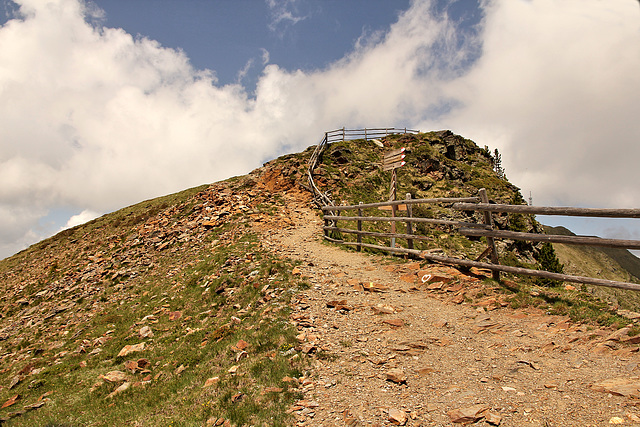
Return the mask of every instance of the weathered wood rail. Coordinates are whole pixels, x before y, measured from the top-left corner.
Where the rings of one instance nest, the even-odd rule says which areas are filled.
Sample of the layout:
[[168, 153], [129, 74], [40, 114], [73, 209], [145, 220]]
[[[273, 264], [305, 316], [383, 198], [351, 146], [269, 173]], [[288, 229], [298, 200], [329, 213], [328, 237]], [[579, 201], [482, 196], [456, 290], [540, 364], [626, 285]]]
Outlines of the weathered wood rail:
[[308, 162], [307, 179], [310, 191], [313, 193], [314, 200], [318, 207], [334, 205], [329, 192], [323, 192], [316, 185], [313, 177], [313, 173], [323, 152], [327, 145], [334, 142], [359, 139], [370, 140], [376, 139], [395, 134], [412, 134], [419, 133], [419, 131], [405, 128], [375, 128], [353, 129], [348, 129], [344, 128], [325, 132], [321, 140], [317, 145]]
[[[498, 281], [500, 272], [526, 275], [560, 281], [640, 291], [640, 284], [556, 273], [548, 271], [501, 265], [494, 239], [502, 239], [582, 245], [631, 249], [640, 249], [640, 240], [605, 239], [587, 236], [563, 236], [516, 232], [494, 229], [492, 212], [507, 213], [616, 218], [640, 218], [640, 209], [602, 209], [559, 207], [539, 207], [519, 205], [489, 204], [485, 189], [480, 189], [478, 197], [456, 198], [411, 199], [408, 193], [406, 200], [401, 200], [345, 206], [323, 206], [325, 239], [341, 244], [355, 246], [357, 250], [367, 248], [414, 256], [440, 263], [488, 269], [492, 271]], [[430, 237], [414, 233], [413, 224], [420, 223], [450, 226], [464, 236], [486, 237], [488, 247], [475, 261], [439, 255], [414, 249], [413, 244], [414, 240], [426, 240]], [[448, 204], [452, 210], [483, 212], [484, 223], [476, 223], [443, 219], [414, 217], [412, 207], [419, 204]], [[406, 224], [405, 233], [363, 231], [362, 222], [402, 222]], [[363, 209], [406, 205], [407, 216], [396, 216], [388, 217], [364, 215]], [[386, 246], [361, 242], [363, 236], [386, 238], [407, 240], [407, 247], [403, 248], [396, 245]], [[350, 242], [330, 237], [330, 232], [336, 232], [356, 235], [356, 242]], [[356, 229], [338, 226], [338, 221], [356, 221]], [[341, 216], [342, 211], [357, 211], [357, 215]], [[491, 262], [483, 262], [479, 260], [490, 255]]]

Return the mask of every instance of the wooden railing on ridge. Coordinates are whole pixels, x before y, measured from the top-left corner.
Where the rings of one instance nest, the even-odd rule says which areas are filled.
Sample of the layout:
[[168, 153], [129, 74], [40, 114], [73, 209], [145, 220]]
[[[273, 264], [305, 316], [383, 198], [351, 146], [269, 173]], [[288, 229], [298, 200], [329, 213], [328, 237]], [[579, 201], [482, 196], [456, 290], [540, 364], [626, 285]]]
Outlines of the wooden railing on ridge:
[[[564, 274], [525, 268], [500, 265], [499, 258], [494, 239], [502, 239], [582, 245], [630, 249], [640, 249], [640, 241], [636, 240], [603, 239], [597, 237], [549, 235], [498, 230], [494, 229], [491, 212], [507, 213], [617, 218], [640, 218], [640, 209], [600, 209], [561, 207], [543, 207], [519, 205], [489, 204], [485, 189], [480, 189], [479, 197], [457, 198], [412, 199], [409, 193], [405, 200], [401, 200], [345, 206], [323, 206], [325, 239], [338, 243], [356, 246], [357, 250], [368, 248], [410, 255], [440, 263], [488, 269], [494, 273], [494, 278], [499, 279], [499, 272], [529, 275], [554, 280], [640, 291], [640, 284]], [[429, 237], [417, 234], [413, 231], [413, 224], [423, 223], [450, 226], [464, 236], [485, 237], [489, 247], [474, 261], [433, 254], [428, 251], [421, 251], [413, 248], [413, 240], [428, 240]], [[484, 213], [484, 223], [476, 223], [438, 219], [414, 217], [412, 207], [418, 204], [434, 204], [432, 203], [447, 204], [452, 209], [459, 211], [476, 211]], [[387, 233], [362, 230], [362, 223], [367, 221], [380, 222], [402, 222], [406, 224], [405, 233]], [[377, 207], [406, 205], [407, 216], [384, 217], [364, 215], [363, 209]], [[363, 243], [362, 236], [367, 236], [407, 240], [407, 247], [385, 246]], [[349, 242], [329, 237], [330, 231], [357, 235], [357, 242]], [[337, 226], [338, 221], [356, 221], [356, 230]], [[358, 215], [340, 216], [340, 211], [356, 210]], [[491, 262], [480, 262], [485, 256], [490, 256]]]
[[307, 174], [309, 188], [313, 194], [314, 200], [318, 207], [329, 206], [334, 205], [329, 192], [322, 192], [316, 185], [313, 177], [313, 173], [324, 150], [328, 144], [334, 142], [359, 139], [370, 140], [376, 139], [395, 134], [419, 133], [419, 131], [405, 128], [401, 129], [397, 128], [375, 128], [353, 129], [348, 129], [344, 128], [341, 129], [325, 132], [323, 138], [317, 145], [309, 160]]

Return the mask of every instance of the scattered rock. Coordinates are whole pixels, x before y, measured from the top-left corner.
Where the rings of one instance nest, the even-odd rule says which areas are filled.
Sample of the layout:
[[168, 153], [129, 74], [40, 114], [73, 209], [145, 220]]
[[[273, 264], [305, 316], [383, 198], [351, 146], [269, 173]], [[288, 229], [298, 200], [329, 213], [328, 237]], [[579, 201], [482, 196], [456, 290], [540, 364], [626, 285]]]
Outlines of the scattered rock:
[[143, 351], [145, 347], [145, 343], [138, 343], [140, 344], [130, 345], [125, 345], [120, 351], [117, 356], [120, 357], [125, 357], [130, 354], [136, 352]]
[[456, 409], [448, 412], [447, 414], [453, 423], [470, 423], [478, 421], [484, 417], [483, 413], [489, 409], [489, 407], [485, 405], [481, 404], [477, 404], [470, 407]]
[[203, 386], [203, 388], [205, 388], [213, 386], [219, 382], [220, 380], [220, 378], [216, 376], [217, 377], [208, 378], [205, 382]]
[[104, 375], [100, 375], [99, 378], [104, 380], [108, 382], [112, 382], [113, 383], [126, 381], [127, 377], [125, 373], [121, 371], [111, 371]]
[[406, 425], [406, 424], [408, 420], [407, 414], [403, 411], [395, 408], [390, 408], [389, 410], [388, 419], [392, 424], [402, 426]]
[[13, 405], [20, 399], [20, 395], [18, 394], [15, 395], [4, 402], [0, 409], [3, 409]]
[[19, 375], [13, 377], [9, 385], [9, 390], [13, 389], [16, 386], [23, 380], [23, 377]]
[[499, 414], [496, 414], [489, 411], [486, 411], [481, 414], [484, 416], [486, 422], [493, 425], [500, 425], [502, 418]]
[[144, 339], [145, 338], [150, 338], [154, 337], [154, 334], [152, 330], [149, 326], [144, 326], [140, 329], [139, 334], [140, 338]]
[[127, 382], [125, 382], [118, 387], [111, 393], [105, 398], [110, 399], [119, 394], [127, 390], [131, 385], [131, 383]]
[[307, 408], [316, 408], [320, 406], [320, 405], [317, 401], [313, 400], [299, 400], [294, 404]]
[[350, 311], [354, 308], [347, 303], [347, 300], [331, 300], [326, 303], [327, 307], [336, 309], [334, 310], [337, 311], [344, 310], [346, 311]]
[[376, 306], [372, 306], [371, 308], [374, 313], [375, 314], [379, 315], [380, 314], [392, 314], [396, 313], [396, 309], [393, 307], [389, 305], [377, 304]]
[[242, 351], [249, 347], [249, 343], [243, 340], [240, 340], [236, 343], [235, 348], [238, 350]]
[[498, 325], [498, 323], [491, 319], [490, 315], [485, 314], [481, 314], [476, 317], [474, 324], [474, 332], [478, 333], [482, 331], [490, 329]]
[[126, 370], [131, 371], [129, 372], [135, 373], [138, 369], [138, 363], [135, 361], [126, 361], [124, 364]]
[[399, 384], [405, 384], [407, 381], [407, 377], [402, 369], [398, 368], [392, 368], [386, 372], [386, 380], [389, 381]]
[[180, 311], [173, 311], [175, 312], [170, 312], [168, 313], [169, 319], [170, 321], [174, 321], [180, 319], [182, 316], [182, 312]]
[[405, 326], [405, 322], [401, 319], [386, 319], [381, 323], [384, 323], [394, 327], [399, 328]]
[[633, 398], [640, 398], [640, 379], [620, 378], [614, 378], [595, 383], [591, 385], [591, 389], [595, 391], [608, 393]]
[[370, 283], [362, 283], [362, 287], [364, 291], [373, 292], [384, 292], [389, 290], [389, 288], [390, 287], [379, 284], [375, 284], [372, 282], [368, 282]]

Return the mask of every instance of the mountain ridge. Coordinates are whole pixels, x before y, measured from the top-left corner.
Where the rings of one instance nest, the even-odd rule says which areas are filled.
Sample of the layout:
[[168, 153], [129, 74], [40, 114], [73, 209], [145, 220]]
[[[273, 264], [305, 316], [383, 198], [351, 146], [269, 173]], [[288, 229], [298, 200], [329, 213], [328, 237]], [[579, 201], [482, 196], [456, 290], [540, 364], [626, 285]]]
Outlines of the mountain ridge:
[[[326, 330], [351, 331], [337, 316], [364, 315], [372, 310], [387, 319], [380, 340], [393, 336], [402, 307], [385, 308], [385, 300], [362, 301], [365, 284], [378, 282], [366, 268], [386, 279], [379, 295], [393, 299], [419, 292], [457, 306], [489, 313], [504, 307], [523, 308], [551, 323], [566, 323], [572, 313], [567, 289], [544, 289], [522, 279], [508, 279], [503, 286], [484, 280], [483, 271], [463, 272], [443, 268], [439, 277], [452, 278], [447, 284], [437, 282], [424, 289], [420, 278], [403, 259], [378, 255], [360, 255], [318, 243], [321, 227], [304, 184], [310, 147], [302, 153], [281, 156], [246, 175], [136, 204], [64, 231], [1, 262], [0, 375], [0, 419], [15, 425], [116, 425], [124, 420], [137, 425], [168, 425], [171, 420], [186, 425], [313, 425], [314, 391], [321, 385], [314, 373], [337, 358], [366, 357], [342, 351], [368, 341], [357, 341], [358, 333], [324, 343]], [[398, 173], [400, 192], [410, 192], [415, 197], [466, 195], [486, 186], [493, 201], [518, 201], [517, 188], [495, 174], [489, 151], [448, 130], [417, 135], [395, 135], [384, 140], [387, 147], [407, 146], [407, 167]], [[320, 187], [344, 202], [379, 201], [388, 190], [388, 176], [379, 167], [382, 150], [368, 141], [346, 141], [329, 145], [315, 174]], [[473, 256], [484, 249], [483, 243], [454, 236], [449, 229], [417, 230], [434, 236], [424, 249], [437, 247], [452, 255]], [[607, 316], [591, 320], [602, 334], [611, 333], [606, 326], [630, 321], [615, 314], [615, 307], [595, 301], [593, 310]], [[535, 247], [506, 243], [500, 247], [511, 262], [534, 262]], [[541, 228], [531, 217], [497, 216], [498, 227], [534, 230]], [[376, 257], [356, 274], [342, 257]], [[421, 215], [457, 215], [444, 208], [428, 208]], [[304, 313], [309, 308], [326, 320], [327, 328]], [[451, 309], [451, 322], [463, 324], [466, 317]], [[316, 411], [329, 421], [337, 416], [324, 407]], [[413, 413], [426, 420], [430, 413], [416, 407]], [[349, 405], [347, 419], [361, 422]], [[339, 265], [335, 275], [327, 276], [334, 263]], [[370, 334], [379, 334], [380, 326], [371, 325]], [[591, 338], [584, 349], [602, 342]], [[410, 304], [426, 299], [417, 293]], [[318, 266], [326, 252], [328, 263]], [[437, 268], [420, 262], [418, 268]], [[398, 341], [393, 348], [410, 347]], [[615, 351], [629, 349], [616, 343]], [[318, 252], [305, 256], [303, 249]], [[361, 301], [354, 305], [343, 298]], [[417, 323], [419, 316], [405, 319]]]

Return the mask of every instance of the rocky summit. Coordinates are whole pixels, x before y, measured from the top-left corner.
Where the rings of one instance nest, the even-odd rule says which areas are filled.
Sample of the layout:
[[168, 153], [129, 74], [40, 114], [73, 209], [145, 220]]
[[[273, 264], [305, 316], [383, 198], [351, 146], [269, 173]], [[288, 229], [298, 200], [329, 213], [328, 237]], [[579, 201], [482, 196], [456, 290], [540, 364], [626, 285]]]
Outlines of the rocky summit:
[[[591, 289], [564, 285], [543, 286], [528, 277], [506, 277], [498, 284], [487, 270], [463, 270], [424, 261], [364, 251], [360, 253], [323, 241], [322, 222], [305, 178], [311, 149], [276, 159], [249, 174], [134, 205], [62, 232], [0, 263], [0, 424], [22, 426], [182, 425], [187, 426], [427, 426], [431, 425], [590, 426], [640, 423], [639, 324], [635, 307], [624, 306], [624, 294], [596, 295]], [[329, 144], [314, 175], [319, 188], [341, 204], [386, 200], [390, 176], [379, 167], [385, 150], [406, 147], [408, 165], [398, 171], [398, 192], [414, 198], [475, 195], [484, 187], [493, 201], [518, 203], [523, 197], [497, 170], [490, 151], [448, 131], [384, 137], [382, 146], [361, 140]], [[466, 239], [448, 228], [436, 226], [417, 230], [432, 238], [421, 243], [424, 250], [439, 250], [450, 256], [475, 257], [485, 249], [481, 241]], [[499, 247], [504, 263], [530, 265], [537, 263], [538, 247], [507, 242]], [[541, 232], [542, 228], [532, 217], [497, 216], [498, 227]], [[423, 209], [422, 216], [455, 218], [457, 214], [445, 206]]]

